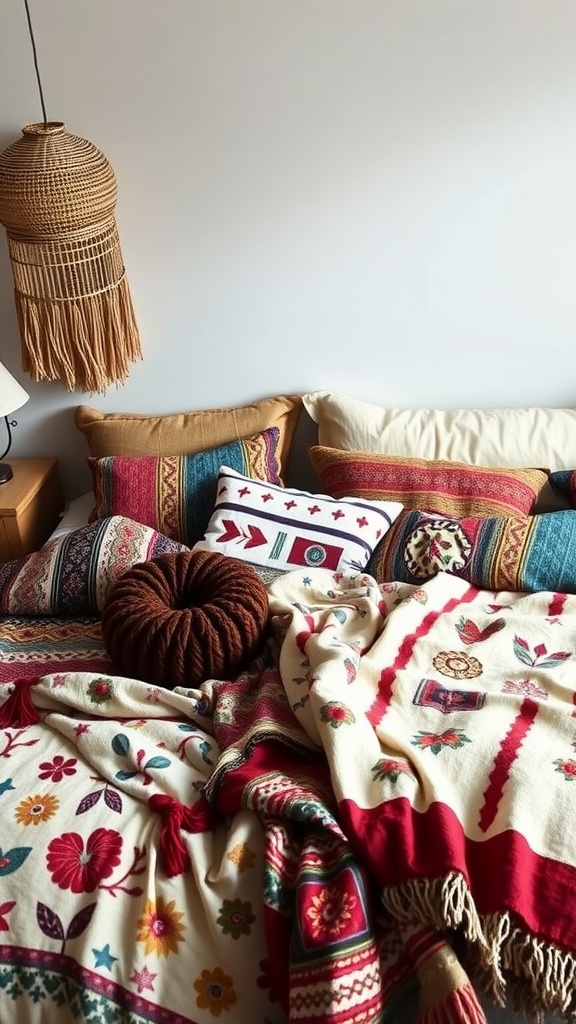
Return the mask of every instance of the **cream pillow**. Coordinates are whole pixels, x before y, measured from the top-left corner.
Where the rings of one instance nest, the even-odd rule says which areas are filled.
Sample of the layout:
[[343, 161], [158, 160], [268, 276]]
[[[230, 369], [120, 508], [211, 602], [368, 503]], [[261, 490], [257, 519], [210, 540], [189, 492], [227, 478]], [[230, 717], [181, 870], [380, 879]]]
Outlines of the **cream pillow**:
[[[315, 391], [303, 395], [304, 408], [318, 427], [318, 444], [328, 447], [434, 460], [447, 460], [475, 465], [507, 467], [539, 467], [551, 470], [573, 467], [576, 463], [576, 409], [562, 408], [459, 409], [445, 410], [384, 407], [335, 392]], [[568, 503], [545, 484], [535, 510], [543, 511], [568, 507]]]
[[448, 410], [387, 408], [330, 391], [315, 391], [303, 395], [303, 405], [310, 416], [318, 425], [318, 444], [329, 447], [431, 459], [439, 459], [491, 466], [521, 467], [572, 468], [576, 463], [576, 409], [556, 408], [462, 409]]

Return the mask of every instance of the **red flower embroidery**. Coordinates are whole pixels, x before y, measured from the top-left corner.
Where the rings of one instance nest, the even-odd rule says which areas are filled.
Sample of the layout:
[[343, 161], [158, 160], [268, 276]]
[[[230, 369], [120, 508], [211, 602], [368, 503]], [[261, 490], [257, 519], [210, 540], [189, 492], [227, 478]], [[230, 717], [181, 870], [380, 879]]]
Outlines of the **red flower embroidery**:
[[61, 755], [56, 755], [52, 762], [42, 762], [39, 766], [40, 770], [39, 775], [40, 779], [50, 779], [55, 783], [59, 782], [66, 776], [70, 776], [76, 773], [77, 758], [64, 759]]
[[52, 876], [52, 881], [62, 889], [70, 889], [73, 893], [92, 892], [104, 878], [109, 877], [120, 862], [123, 840], [119, 833], [111, 829], [98, 828], [88, 837], [85, 848], [83, 838], [76, 832], [65, 833], [48, 844], [47, 866]]
[[320, 716], [321, 720], [329, 725], [334, 729], [338, 728], [341, 724], [354, 724], [356, 720], [352, 711], [346, 706], [338, 701], [330, 701], [321, 706], [320, 711]]
[[434, 755], [439, 754], [444, 748], [455, 749], [463, 747], [465, 743], [471, 742], [461, 729], [447, 729], [442, 734], [427, 733], [420, 730], [419, 734], [413, 737], [411, 741], [412, 745], [418, 746], [422, 749], [429, 748]]
[[564, 776], [566, 781], [573, 781], [576, 777], [576, 761], [569, 759], [565, 760], [561, 759], [557, 759], [553, 762], [556, 766], [556, 771], [562, 773]]
[[114, 687], [111, 679], [103, 678], [95, 678], [88, 684], [87, 692], [91, 702], [99, 705], [105, 703], [113, 698], [114, 694]]

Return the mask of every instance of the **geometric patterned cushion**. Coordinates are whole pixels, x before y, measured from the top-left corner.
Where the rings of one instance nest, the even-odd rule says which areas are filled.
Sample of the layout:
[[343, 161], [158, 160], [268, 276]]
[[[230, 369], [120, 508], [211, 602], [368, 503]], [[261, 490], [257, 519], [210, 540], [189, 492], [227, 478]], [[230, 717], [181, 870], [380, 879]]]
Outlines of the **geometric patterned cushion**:
[[42, 615], [97, 616], [102, 609], [110, 588], [120, 575], [133, 565], [142, 561], [153, 560], [165, 553], [187, 550], [185, 546], [160, 534], [149, 527], [122, 517], [111, 517], [102, 519], [48, 542], [42, 549], [0, 566], [0, 613], [7, 615]]
[[116, 515], [127, 517], [144, 524], [190, 547], [203, 536], [214, 506], [218, 474], [221, 464], [229, 465], [248, 476], [281, 484], [277, 455], [279, 430], [274, 426], [254, 436], [190, 455], [174, 456], [111, 456], [99, 458], [91, 457], [87, 460], [92, 472], [95, 507], [90, 519]]
[[381, 537], [387, 532], [403, 507], [397, 502], [370, 502], [352, 498], [335, 499], [327, 496], [281, 487], [250, 479], [223, 465], [218, 480], [217, 501], [203, 540], [194, 545], [194, 550], [219, 551], [251, 563], [284, 572], [300, 567], [319, 567], [348, 574], [362, 571]]
[[442, 571], [458, 576], [481, 589], [525, 592], [554, 591], [576, 594], [576, 510], [566, 510], [531, 516], [499, 517], [449, 517], [419, 510], [405, 510], [400, 515], [385, 538], [379, 544], [365, 569], [381, 584], [395, 581], [420, 584]]
[[406, 507], [438, 512], [450, 516], [473, 515], [477, 516], [529, 514], [533, 509], [539, 493], [549, 478], [545, 470], [481, 466], [443, 460], [430, 460], [356, 451], [349, 451], [314, 445], [309, 451], [311, 461], [318, 475], [324, 491], [336, 497], [346, 494], [369, 499], [398, 500]]

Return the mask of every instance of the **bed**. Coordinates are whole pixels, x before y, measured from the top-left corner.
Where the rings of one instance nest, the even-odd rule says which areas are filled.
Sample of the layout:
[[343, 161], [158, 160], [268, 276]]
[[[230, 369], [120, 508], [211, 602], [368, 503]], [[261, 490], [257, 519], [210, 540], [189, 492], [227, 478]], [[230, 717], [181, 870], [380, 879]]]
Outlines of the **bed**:
[[[385, 1024], [511, 1020], [574, 1020], [576, 1012], [576, 685], [576, 411], [570, 409], [411, 411], [378, 407], [330, 391], [262, 400], [246, 407], [156, 417], [110, 414], [79, 406], [75, 425], [86, 435], [92, 486], [41, 550], [0, 567], [0, 1018], [1, 1022], [228, 1024]], [[314, 424], [314, 442], [304, 454], [318, 487], [304, 490], [294, 478], [296, 428], [304, 415]]]

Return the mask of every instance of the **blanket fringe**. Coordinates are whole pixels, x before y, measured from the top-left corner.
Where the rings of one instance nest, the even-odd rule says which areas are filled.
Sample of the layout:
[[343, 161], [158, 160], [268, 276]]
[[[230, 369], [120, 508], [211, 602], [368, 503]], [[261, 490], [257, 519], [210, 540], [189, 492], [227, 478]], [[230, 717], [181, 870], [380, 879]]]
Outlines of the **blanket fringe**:
[[37, 724], [40, 720], [39, 714], [32, 701], [31, 688], [39, 682], [40, 677], [28, 679], [28, 678], [13, 680], [13, 688], [7, 699], [0, 708], [0, 728], [23, 728], [29, 725]]
[[[443, 948], [442, 933], [452, 929], [456, 937], [458, 955], [480, 989], [496, 1004], [502, 1006], [512, 1004], [515, 1010], [540, 1023], [549, 1009], [576, 1021], [576, 956], [526, 931], [509, 912], [479, 916], [463, 875], [451, 872], [445, 878], [415, 880], [384, 891], [382, 898], [383, 905], [396, 920], [402, 932], [409, 935], [419, 929], [427, 928], [436, 930], [439, 950]], [[452, 1021], [476, 1024], [485, 1020], [481, 1009], [472, 1003], [468, 1007], [469, 984], [462, 983], [440, 1000], [427, 999], [425, 989], [431, 978], [415, 964], [423, 989], [424, 1004], [417, 1024], [447, 1024]], [[433, 981], [428, 997], [433, 994]], [[479, 1011], [482, 1016], [473, 1016]]]
[[501, 915], [489, 915], [484, 920], [484, 930], [489, 942], [492, 955], [487, 959], [482, 956], [478, 958], [476, 949], [470, 952], [482, 989], [503, 1006], [507, 994], [515, 1009], [531, 1017], [537, 1022], [543, 1020], [546, 1010], [551, 1009], [566, 1015], [575, 1012], [576, 967], [576, 956], [526, 932], [513, 921], [509, 912]]
[[452, 928], [463, 929], [466, 939], [487, 949], [488, 943], [474, 901], [463, 876], [455, 871], [440, 879], [417, 879], [393, 888], [384, 890], [382, 897], [383, 904], [390, 914], [402, 925], [416, 922], [441, 930]]

